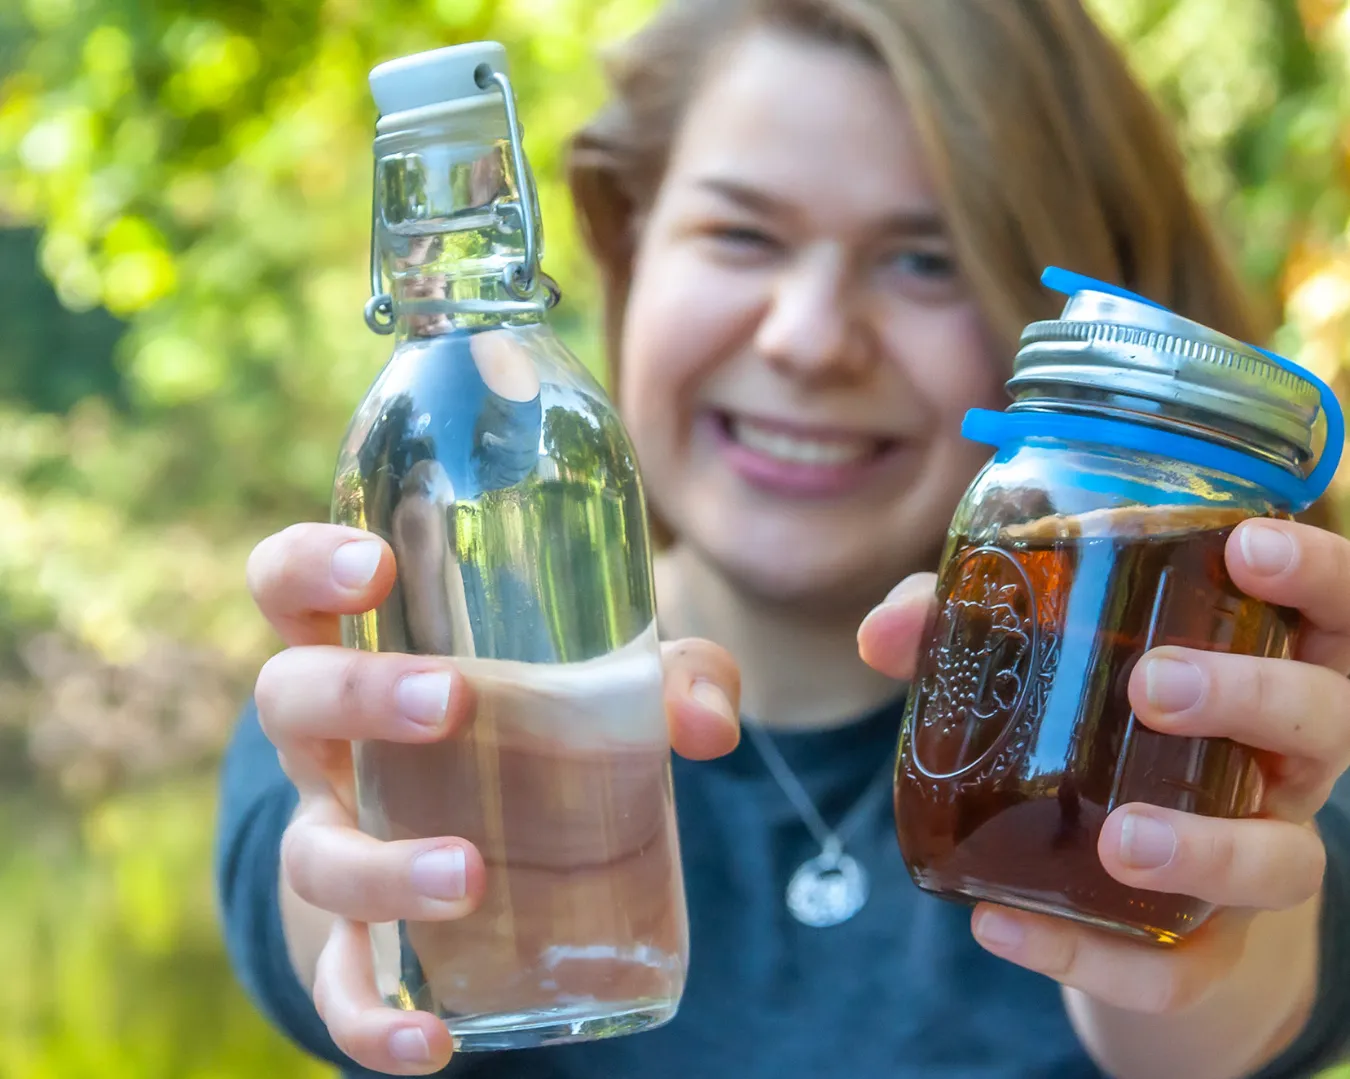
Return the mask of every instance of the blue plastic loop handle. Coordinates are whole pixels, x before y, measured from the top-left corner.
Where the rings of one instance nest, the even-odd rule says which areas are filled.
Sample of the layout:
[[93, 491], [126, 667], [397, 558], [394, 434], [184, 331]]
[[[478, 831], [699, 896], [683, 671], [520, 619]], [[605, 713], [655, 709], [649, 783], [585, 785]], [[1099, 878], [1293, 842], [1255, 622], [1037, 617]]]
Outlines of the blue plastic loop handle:
[[1305, 489], [1303, 510], [1318, 500], [1329, 487], [1341, 462], [1345, 441], [1345, 421], [1344, 412], [1334, 391], [1329, 385], [1308, 369], [1268, 350], [1253, 345], [1249, 346], [1278, 366], [1311, 383], [1317, 388], [1326, 422], [1325, 443], [1319, 460], [1303, 482]]
[[[1308, 476], [1302, 478], [1258, 458], [1196, 438], [1106, 418], [970, 410], [963, 425], [963, 434], [972, 440], [1000, 447], [1010, 442], [1040, 437], [1085, 441], [1159, 454], [1222, 471], [1261, 485], [1297, 513], [1308, 507], [1325, 493], [1342, 459], [1345, 437], [1345, 417], [1339, 401], [1329, 385], [1303, 366], [1260, 347], [1247, 345], [1276, 365], [1317, 387], [1326, 425], [1326, 440], [1320, 458]], [[1048, 267], [1041, 276], [1044, 286], [1070, 297], [1081, 291], [1093, 291], [1122, 298], [1171, 313], [1162, 305], [1119, 287], [1056, 267]]]
[[1042, 274], [1042, 283], [1051, 290], [1070, 297], [1081, 291], [1092, 291], [1110, 295], [1129, 300], [1164, 311], [1168, 310], [1160, 304], [1117, 286], [1096, 280], [1074, 272], [1057, 267], [1047, 267]]

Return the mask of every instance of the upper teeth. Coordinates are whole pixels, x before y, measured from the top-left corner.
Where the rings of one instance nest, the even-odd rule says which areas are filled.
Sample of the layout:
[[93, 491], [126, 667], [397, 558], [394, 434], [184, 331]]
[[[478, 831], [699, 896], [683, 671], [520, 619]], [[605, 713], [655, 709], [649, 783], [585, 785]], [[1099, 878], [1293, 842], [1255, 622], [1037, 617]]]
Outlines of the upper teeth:
[[875, 451], [876, 443], [872, 439], [824, 440], [786, 434], [778, 430], [768, 429], [742, 419], [732, 419], [731, 434], [736, 441], [757, 452], [793, 463], [820, 465], [839, 465], [852, 463], [867, 458]]

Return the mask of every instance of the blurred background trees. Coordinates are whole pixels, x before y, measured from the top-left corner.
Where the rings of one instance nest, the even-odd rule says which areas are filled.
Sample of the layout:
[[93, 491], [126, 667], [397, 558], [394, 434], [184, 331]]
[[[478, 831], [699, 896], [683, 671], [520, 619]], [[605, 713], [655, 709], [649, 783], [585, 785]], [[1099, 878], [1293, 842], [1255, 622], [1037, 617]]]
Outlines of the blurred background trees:
[[[214, 760], [259, 662], [274, 646], [243, 591], [243, 559], [260, 536], [297, 518], [325, 519], [333, 456], [345, 422], [388, 349], [363, 327], [372, 113], [364, 76], [381, 59], [457, 41], [493, 37], [509, 47], [548, 229], [547, 266], [566, 287], [560, 327], [583, 356], [598, 361], [594, 283], [580, 251], [559, 172], [561, 141], [601, 100], [596, 48], [640, 23], [651, 0], [11, 0], [0, 5], [0, 970], [0, 1079], [209, 1079], [326, 1075], [271, 1035], [234, 986], [219, 948], [209, 877]], [[1285, 312], [1278, 345], [1344, 385], [1350, 324], [1350, 17], [1345, 0], [1091, 0], [1178, 122], [1197, 187], [1226, 226], [1256, 294]]]

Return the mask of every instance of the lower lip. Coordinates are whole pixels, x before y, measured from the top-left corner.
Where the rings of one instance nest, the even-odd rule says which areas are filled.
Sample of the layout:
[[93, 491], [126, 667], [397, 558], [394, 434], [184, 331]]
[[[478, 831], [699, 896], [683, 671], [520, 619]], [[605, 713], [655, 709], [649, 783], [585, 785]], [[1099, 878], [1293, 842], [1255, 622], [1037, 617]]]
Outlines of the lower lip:
[[849, 494], [863, 487], [898, 451], [898, 446], [893, 444], [878, 454], [853, 462], [838, 464], [812, 464], [786, 461], [755, 450], [735, 440], [719, 417], [707, 416], [704, 421], [723, 459], [733, 472], [752, 487], [770, 493], [794, 497], [814, 497], [821, 498]]

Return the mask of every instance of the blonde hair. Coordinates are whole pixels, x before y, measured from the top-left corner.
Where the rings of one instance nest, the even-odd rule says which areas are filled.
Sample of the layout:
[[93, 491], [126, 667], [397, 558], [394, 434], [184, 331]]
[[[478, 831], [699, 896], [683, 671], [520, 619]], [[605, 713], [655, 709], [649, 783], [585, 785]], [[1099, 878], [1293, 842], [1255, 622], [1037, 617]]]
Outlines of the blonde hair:
[[611, 378], [618, 377], [618, 347], [641, 216], [657, 193], [683, 114], [712, 61], [750, 28], [770, 27], [837, 44], [890, 70], [918, 130], [963, 273], [1009, 362], [1024, 324], [1053, 315], [1061, 303], [1038, 283], [1044, 266], [1059, 265], [1136, 290], [1200, 322], [1247, 341], [1263, 340], [1272, 328], [1245, 295], [1210, 223], [1186, 189], [1183, 160], [1166, 120], [1129, 71], [1124, 57], [1075, 0], [669, 0], [653, 20], [607, 58], [612, 100], [573, 138], [568, 175], [584, 237], [601, 270]]

